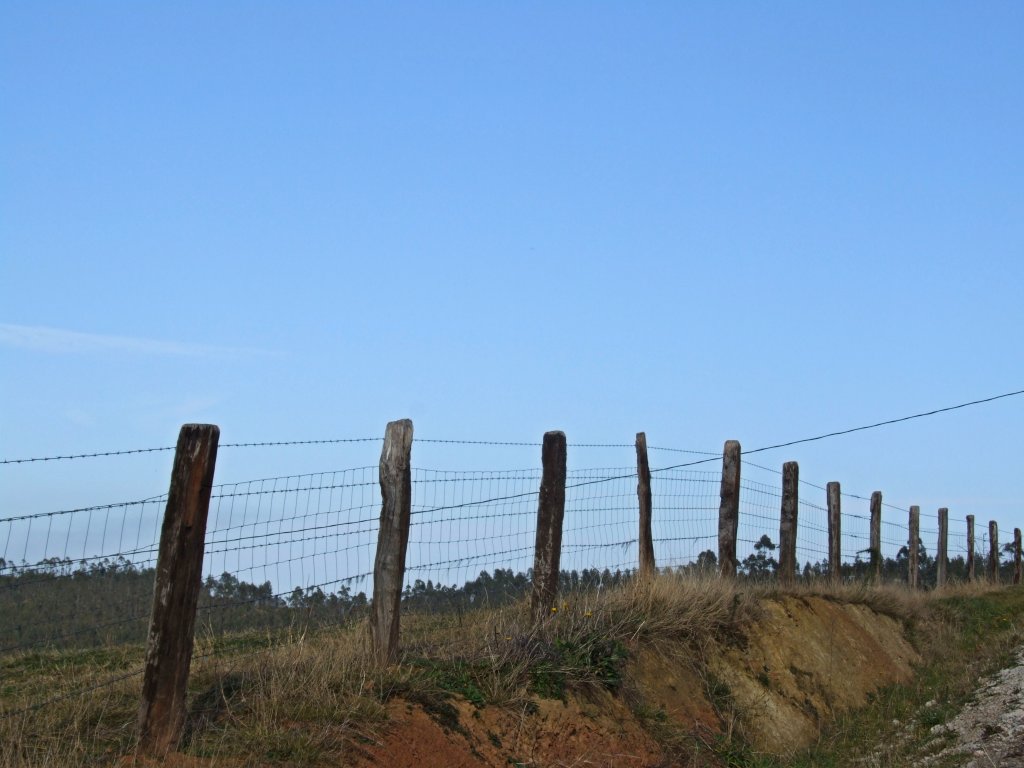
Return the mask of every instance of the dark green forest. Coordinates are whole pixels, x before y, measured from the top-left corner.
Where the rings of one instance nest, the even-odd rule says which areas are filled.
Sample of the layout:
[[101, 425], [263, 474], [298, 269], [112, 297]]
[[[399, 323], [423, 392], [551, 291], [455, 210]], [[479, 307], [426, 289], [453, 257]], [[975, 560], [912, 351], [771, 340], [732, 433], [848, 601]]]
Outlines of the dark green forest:
[[[29, 566], [7, 563], [0, 557], [0, 652], [144, 642], [152, 603], [155, 568], [139, 566], [123, 558], [78, 563], [56, 558]], [[267, 630], [299, 626], [341, 624], [364, 617], [370, 602], [365, 592], [353, 593], [345, 583], [330, 592], [318, 586], [275, 594], [270, 581], [255, 585], [224, 572], [219, 578], [207, 577], [201, 586], [196, 634], [219, 634], [252, 629]], [[532, 573], [501, 569], [483, 572], [461, 586], [415, 580], [404, 589], [403, 610], [435, 613], [458, 612], [504, 605], [523, 597], [529, 590]], [[774, 579], [778, 570], [775, 544], [764, 534], [737, 568], [740, 579], [760, 582]], [[560, 586], [563, 593], [624, 584], [635, 572], [594, 569], [560, 572]], [[882, 561], [882, 582], [906, 582], [909, 549], [903, 546], [894, 557]], [[937, 562], [919, 540], [919, 583], [926, 588], [935, 585]], [[706, 550], [692, 563], [669, 570], [682, 573], [712, 573], [718, 567], [715, 552]], [[871, 562], [858, 556], [842, 565], [842, 578], [847, 581], [868, 580]], [[828, 562], [805, 563], [796, 578], [811, 581], [827, 576]], [[959, 556], [949, 559], [947, 574], [951, 582], [967, 580], [966, 560]], [[1012, 546], [1005, 547], [1000, 577], [1007, 582], [1012, 578]], [[976, 557], [976, 572], [980, 578], [986, 573], [987, 559], [979, 553]]]

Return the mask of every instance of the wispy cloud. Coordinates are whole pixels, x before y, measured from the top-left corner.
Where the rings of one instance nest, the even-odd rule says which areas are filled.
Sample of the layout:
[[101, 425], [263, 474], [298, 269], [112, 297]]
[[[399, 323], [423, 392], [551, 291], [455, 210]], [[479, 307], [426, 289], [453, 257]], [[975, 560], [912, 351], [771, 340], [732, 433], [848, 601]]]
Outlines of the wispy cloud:
[[55, 328], [0, 323], [0, 346], [19, 348], [55, 353], [123, 352], [137, 354], [198, 357], [268, 355], [268, 351], [251, 348], [228, 347], [114, 335], [94, 334]]

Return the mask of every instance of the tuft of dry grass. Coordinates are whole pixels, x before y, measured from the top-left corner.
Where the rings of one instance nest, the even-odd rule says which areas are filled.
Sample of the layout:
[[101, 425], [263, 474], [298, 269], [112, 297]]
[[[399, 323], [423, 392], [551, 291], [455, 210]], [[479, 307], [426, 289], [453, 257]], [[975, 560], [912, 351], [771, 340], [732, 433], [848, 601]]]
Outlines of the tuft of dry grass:
[[632, 641], [662, 642], [688, 642], [733, 631], [759, 615], [756, 595], [733, 581], [707, 576], [687, 576], [666, 574], [652, 579], [637, 579], [620, 589], [608, 592], [604, 595], [601, 607], [611, 626]]

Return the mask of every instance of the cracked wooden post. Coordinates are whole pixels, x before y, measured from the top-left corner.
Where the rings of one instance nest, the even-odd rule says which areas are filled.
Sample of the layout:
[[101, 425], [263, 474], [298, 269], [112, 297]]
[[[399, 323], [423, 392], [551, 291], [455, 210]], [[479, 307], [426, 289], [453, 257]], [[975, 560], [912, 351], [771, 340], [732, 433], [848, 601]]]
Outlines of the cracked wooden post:
[[939, 508], [938, 513], [938, 536], [936, 556], [936, 588], [940, 589], [945, 586], [947, 579], [947, 558], [948, 536], [948, 508]]
[[829, 574], [830, 579], [834, 582], [839, 582], [841, 577], [841, 499], [840, 482], [832, 481], [826, 485], [828, 517]]
[[1021, 583], [1022, 560], [1022, 534], [1020, 528], [1014, 528], [1014, 561], [1013, 584], [1017, 585]]
[[638, 479], [637, 491], [639, 507], [639, 571], [642, 576], [652, 576], [656, 570], [652, 530], [652, 502], [651, 475], [649, 465], [646, 438], [645, 432], [638, 432], [636, 436], [637, 473]]
[[998, 525], [996, 521], [989, 521], [989, 544], [990, 548], [989, 557], [989, 580], [993, 583], [998, 583], [1000, 577], [999, 570], [999, 555], [998, 532]]
[[967, 533], [967, 558], [966, 563], [967, 577], [968, 581], [972, 582], [976, 580], [975, 547], [976, 547], [975, 536], [975, 515], [966, 515]]
[[779, 582], [783, 585], [792, 585], [796, 572], [796, 548], [798, 521], [799, 469], [797, 462], [792, 461], [784, 463], [782, 473], [782, 492], [780, 516], [779, 551]]
[[920, 511], [919, 506], [911, 506], [909, 510], [908, 560], [908, 570], [907, 581], [909, 589], [914, 589], [918, 588], [919, 582], [919, 569], [918, 565], [919, 557], [919, 521]]
[[736, 552], [738, 528], [741, 464], [741, 446], [737, 440], [729, 440], [724, 444], [720, 502], [718, 536], [718, 553], [720, 576], [727, 578], [735, 578], [737, 566]]
[[181, 427], [177, 444], [159, 546], [151, 620], [149, 629], [138, 721], [138, 754], [162, 760], [178, 747], [184, 725], [186, 689], [193, 650], [196, 607], [201, 586], [205, 535], [219, 439], [219, 427], [207, 424], [187, 424]]
[[413, 423], [409, 418], [388, 423], [379, 465], [379, 480], [382, 500], [377, 547], [375, 559], [372, 609], [370, 621], [371, 645], [376, 658], [381, 664], [390, 664], [397, 660], [400, 637], [400, 607], [411, 518], [411, 450], [413, 439]]
[[539, 622], [547, 618], [552, 611], [558, 590], [562, 528], [564, 515], [567, 455], [565, 434], [560, 431], [551, 431], [544, 434], [542, 450], [542, 476], [539, 494], [531, 611], [534, 621]]
[[882, 568], [881, 537], [881, 522], [882, 494], [879, 490], [871, 494], [870, 505], [870, 539], [869, 543], [870, 551], [870, 577], [873, 582], [878, 584], [881, 580]]

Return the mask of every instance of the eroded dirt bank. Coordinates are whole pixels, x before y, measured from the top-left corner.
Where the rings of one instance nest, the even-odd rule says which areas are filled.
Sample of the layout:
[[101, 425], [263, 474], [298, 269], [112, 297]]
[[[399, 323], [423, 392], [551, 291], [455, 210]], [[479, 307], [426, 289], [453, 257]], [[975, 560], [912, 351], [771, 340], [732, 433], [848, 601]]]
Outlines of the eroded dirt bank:
[[373, 743], [363, 745], [355, 765], [436, 768], [467, 766], [603, 766], [607, 768], [633, 768], [678, 765], [711, 766], [721, 765], [708, 746], [739, 729], [756, 748], [783, 756], [810, 743], [837, 712], [864, 704], [869, 693], [884, 685], [907, 680], [918, 657], [899, 622], [859, 604], [840, 603], [826, 598], [787, 596], [762, 600], [761, 618], [731, 638], [701, 650], [632, 648], [621, 685], [613, 693], [597, 687], [571, 693], [562, 700], [531, 697], [513, 707], [477, 706], [454, 698], [426, 705], [397, 698], [389, 703], [389, 721]]

